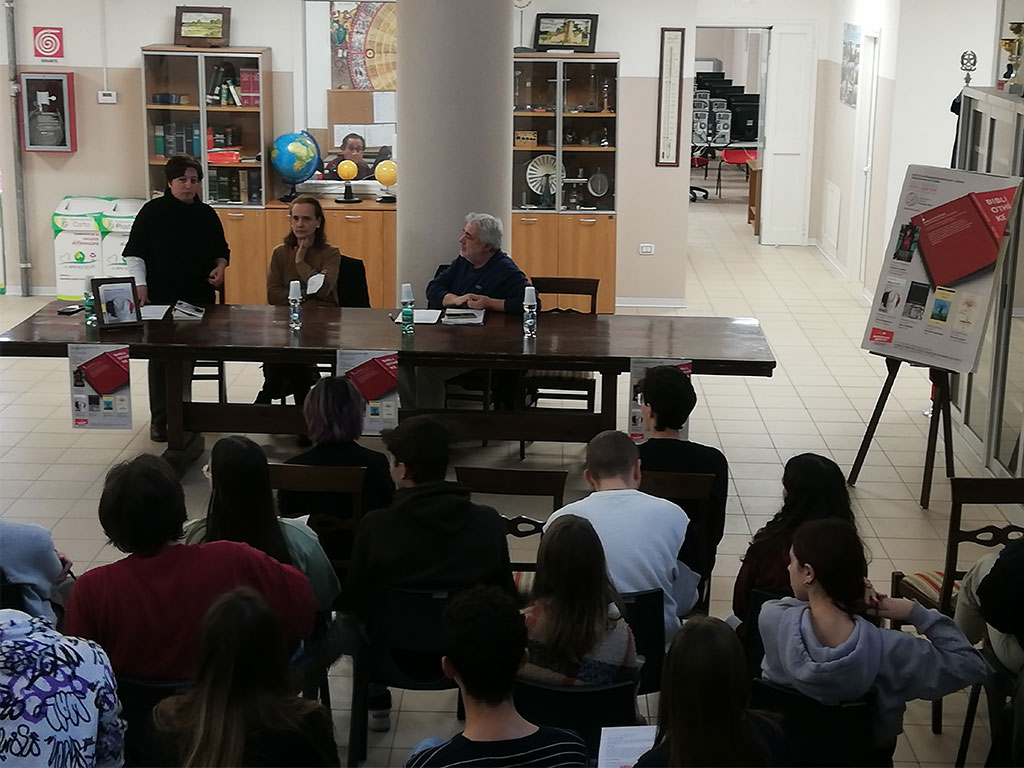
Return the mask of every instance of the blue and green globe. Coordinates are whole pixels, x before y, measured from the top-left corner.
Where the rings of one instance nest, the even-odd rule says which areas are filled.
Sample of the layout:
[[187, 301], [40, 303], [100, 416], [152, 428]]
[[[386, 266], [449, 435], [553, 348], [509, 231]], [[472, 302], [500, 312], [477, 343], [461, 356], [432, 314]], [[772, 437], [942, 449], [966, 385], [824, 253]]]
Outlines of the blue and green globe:
[[287, 184], [292, 187], [291, 194], [295, 194], [294, 186], [312, 177], [320, 167], [321, 156], [317, 142], [307, 131], [282, 134], [274, 140], [270, 157], [272, 166]]

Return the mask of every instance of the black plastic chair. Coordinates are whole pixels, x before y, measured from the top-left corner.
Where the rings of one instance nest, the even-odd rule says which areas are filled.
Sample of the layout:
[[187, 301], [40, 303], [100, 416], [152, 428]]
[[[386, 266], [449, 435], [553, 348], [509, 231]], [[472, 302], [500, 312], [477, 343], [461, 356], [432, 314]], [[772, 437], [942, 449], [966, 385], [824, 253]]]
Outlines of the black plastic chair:
[[575, 732], [583, 739], [592, 758], [597, 757], [602, 727], [631, 726], [637, 723], [635, 682], [629, 681], [603, 686], [552, 686], [518, 679], [513, 699], [517, 710], [522, 717], [537, 725], [567, 729]]
[[869, 698], [835, 705], [825, 705], [790, 688], [760, 679], [754, 679], [750, 707], [781, 715], [782, 728], [792, 748], [795, 766], [874, 766], [891, 765], [891, 753], [886, 759], [872, 742], [874, 710]]
[[117, 681], [117, 694], [122, 707], [121, 716], [126, 726], [124, 746], [125, 766], [143, 765], [142, 751], [148, 740], [152, 727], [152, 711], [164, 699], [186, 692], [193, 683], [185, 680], [147, 680], [118, 676]]
[[748, 602], [747, 614], [744, 618], [741, 639], [744, 649], [748, 672], [753, 678], [761, 678], [761, 666], [765, 651], [762, 638], [759, 630], [759, 617], [762, 607], [766, 602], [784, 597], [780, 594], [772, 593], [755, 588], [751, 593]]
[[454, 588], [412, 589], [378, 586], [372, 600], [372, 612], [366, 623], [364, 643], [354, 654], [353, 685], [348, 762], [352, 767], [366, 758], [369, 686], [371, 682], [385, 686], [411, 690], [444, 690], [457, 687], [454, 681], [445, 676], [442, 668], [441, 627], [443, 610], [459, 590]]
[[661, 588], [622, 594], [625, 610], [625, 619], [632, 630], [636, 652], [644, 657], [644, 664], [641, 671], [639, 688], [637, 693], [641, 695], [659, 691], [665, 650], [664, 594]]

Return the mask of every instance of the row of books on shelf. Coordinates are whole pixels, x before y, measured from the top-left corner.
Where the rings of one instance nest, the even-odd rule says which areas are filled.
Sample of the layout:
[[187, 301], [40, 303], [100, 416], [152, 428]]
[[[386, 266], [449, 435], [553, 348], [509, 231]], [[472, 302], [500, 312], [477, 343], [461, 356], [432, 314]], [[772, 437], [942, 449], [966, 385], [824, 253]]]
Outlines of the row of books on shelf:
[[215, 65], [212, 72], [206, 98], [207, 104], [214, 106], [223, 106], [256, 107], [260, 106], [260, 74], [258, 69], [240, 69], [236, 77], [235, 68], [229, 63]]
[[228, 202], [259, 205], [262, 201], [262, 186], [261, 169], [239, 169], [209, 168], [208, 181], [210, 193], [210, 202]]
[[[167, 157], [177, 154], [187, 153], [199, 157], [202, 148], [201, 127], [199, 123], [181, 125], [173, 123], [153, 125], [153, 138], [154, 154], [159, 157]], [[242, 139], [241, 127], [229, 125], [222, 128], [207, 126], [206, 135], [206, 146], [207, 150], [230, 151], [239, 151]]]

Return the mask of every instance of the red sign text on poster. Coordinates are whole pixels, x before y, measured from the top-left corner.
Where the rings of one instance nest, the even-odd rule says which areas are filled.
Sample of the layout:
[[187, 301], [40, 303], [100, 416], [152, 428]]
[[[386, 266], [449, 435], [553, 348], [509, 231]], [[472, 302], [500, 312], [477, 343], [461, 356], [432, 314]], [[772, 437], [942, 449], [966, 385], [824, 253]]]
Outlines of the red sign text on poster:
[[63, 27], [33, 27], [33, 36], [34, 54], [36, 58], [49, 59], [64, 58]]

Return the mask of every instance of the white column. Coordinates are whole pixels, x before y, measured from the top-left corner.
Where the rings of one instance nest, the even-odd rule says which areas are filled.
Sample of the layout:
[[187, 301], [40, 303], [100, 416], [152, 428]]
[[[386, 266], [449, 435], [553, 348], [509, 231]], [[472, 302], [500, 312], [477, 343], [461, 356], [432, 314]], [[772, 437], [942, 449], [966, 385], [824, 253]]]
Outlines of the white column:
[[439, 264], [451, 261], [458, 253], [457, 240], [467, 212], [488, 212], [502, 219], [506, 231], [503, 249], [507, 246], [511, 207], [513, 3], [501, 0], [402, 0], [399, 5], [397, 118], [400, 129], [398, 155], [399, 190], [397, 212], [397, 281], [412, 282], [418, 304], [425, 305], [425, 287]]

